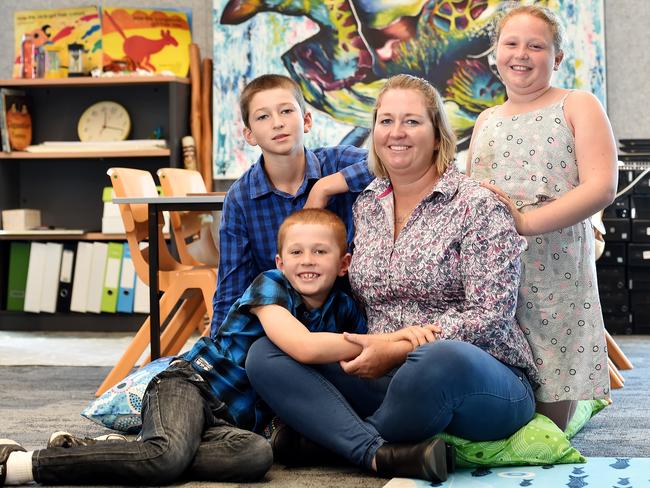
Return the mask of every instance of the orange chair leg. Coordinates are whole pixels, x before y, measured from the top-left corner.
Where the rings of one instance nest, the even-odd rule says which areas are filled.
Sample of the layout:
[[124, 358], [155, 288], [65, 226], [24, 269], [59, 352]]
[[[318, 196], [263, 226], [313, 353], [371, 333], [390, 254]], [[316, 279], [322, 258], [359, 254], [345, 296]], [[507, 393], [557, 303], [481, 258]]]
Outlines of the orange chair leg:
[[608, 359], [608, 367], [609, 371], [610, 385], [611, 389], [618, 389], [623, 388], [624, 384], [624, 379], [621, 374], [620, 374], [611, 360]]
[[[97, 397], [101, 395], [115, 384], [123, 379], [130, 373], [145, 350], [150, 343], [150, 320], [148, 316], [145, 321], [127, 347], [127, 348], [111, 371], [108, 374], [95, 393]], [[178, 300], [178, 296], [173, 297], [166, 293], [160, 298], [160, 311], [161, 323], [168, 316], [172, 308]], [[148, 360], [142, 364], [147, 364]]]
[[150, 335], [150, 323], [148, 317], [129, 344], [127, 348], [111, 371], [107, 375], [95, 393], [95, 396], [99, 397], [106, 391], [129, 374], [144, 351], [149, 343]]
[[201, 321], [205, 313], [204, 305], [199, 301], [194, 308], [194, 313], [188, 318], [170, 343], [167, 350], [166, 355], [177, 355], [190, 338], [196, 331], [196, 323]]
[[614, 362], [618, 369], [622, 370], [626, 370], [633, 369], [633, 365], [625, 355], [609, 333], [605, 331], [607, 345], [609, 358]]
[[184, 299], [172, 317], [170, 317], [161, 334], [160, 342], [161, 346], [161, 356], [165, 356], [169, 355], [169, 347], [179, 333], [187, 324], [198, 305], [197, 297], [191, 296]]
[[199, 327], [199, 333], [200, 331], [202, 337], [206, 337], [210, 336], [211, 330], [211, 322], [209, 319], [208, 322], [205, 326], [202, 323]]
[[193, 329], [191, 326], [193, 317], [196, 313], [197, 307], [202, 306], [202, 302], [199, 297], [195, 295], [185, 299], [174, 315], [166, 326], [161, 335], [161, 356], [167, 356], [176, 354], [184, 344], [184, 342], [177, 347], [178, 337], [183, 334], [185, 329], [190, 328], [190, 334], [184, 334], [187, 340]]

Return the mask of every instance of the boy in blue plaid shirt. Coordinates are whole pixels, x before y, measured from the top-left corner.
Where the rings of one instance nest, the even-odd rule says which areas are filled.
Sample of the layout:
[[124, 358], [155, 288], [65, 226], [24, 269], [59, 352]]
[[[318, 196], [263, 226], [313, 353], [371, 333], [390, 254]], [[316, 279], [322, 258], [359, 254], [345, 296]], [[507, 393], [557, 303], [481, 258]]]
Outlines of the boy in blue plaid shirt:
[[[353, 146], [339, 146], [309, 150], [304, 148], [304, 136], [311, 128], [312, 118], [306, 107], [300, 88], [291, 78], [279, 75], [263, 75], [251, 81], [241, 93], [240, 106], [244, 126], [243, 135], [248, 144], [260, 147], [262, 155], [231, 187], [225, 199], [219, 233], [220, 258], [211, 329], [213, 338], [231, 306], [259, 273], [273, 268], [276, 252], [275, 239], [278, 229], [284, 218], [292, 212], [303, 207], [308, 199], [317, 206], [325, 207], [324, 202], [329, 199], [327, 207], [342, 218], [348, 230], [348, 244], [352, 243], [353, 227], [351, 207], [356, 197], [375, 177], [367, 169], [367, 151]], [[337, 178], [319, 182], [320, 177], [337, 174]]]
[[214, 338], [201, 338], [189, 352], [177, 358], [149, 384], [142, 403], [142, 432], [134, 442], [85, 440], [63, 432], [49, 441], [51, 445], [69, 445], [28, 452], [12, 441], [0, 440], [0, 486], [23, 484], [34, 481], [44, 484], [96, 484], [98, 480], [110, 484], [165, 485], [181, 479], [216, 481], [252, 481], [262, 478], [273, 462], [270, 444], [262, 437], [245, 429], [261, 432], [273, 415], [249, 384], [244, 367], [249, 348], [258, 339], [266, 335], [296, 360], [314, 364], [333, 363], [354, 358], [361, 352], [360, 346], [344, 340], [342, 332], [366, 333], [365, 319], [350, 296], [333, 287], [337, 277], [345, 275], [350, 262], [344, 223], [332, 212], [321, 209], [303, 209], [289, 216], [280, 227], [277, 240], [276, 270], [261, 273], [231, 308], [226, 319]]

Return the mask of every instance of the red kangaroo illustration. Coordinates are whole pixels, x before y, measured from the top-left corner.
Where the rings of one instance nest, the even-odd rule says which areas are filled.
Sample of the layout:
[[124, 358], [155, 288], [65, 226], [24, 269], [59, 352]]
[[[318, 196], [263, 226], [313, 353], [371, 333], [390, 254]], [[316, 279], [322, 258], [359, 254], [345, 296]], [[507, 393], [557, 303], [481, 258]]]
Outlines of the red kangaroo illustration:
[[136, 67], [150, 71], [157, 71], [150, 61], [150, 56], [162, 50], [166, 45], [178, 46], [177, 40], [171, 35], [169, 30], [161, 30], [161, 39], [152, 39], [137, 35], [127, 36], [111, 15], [106, 11], [104, 12], [111, 21], [124, 40], [123, 49], [129, 61]]

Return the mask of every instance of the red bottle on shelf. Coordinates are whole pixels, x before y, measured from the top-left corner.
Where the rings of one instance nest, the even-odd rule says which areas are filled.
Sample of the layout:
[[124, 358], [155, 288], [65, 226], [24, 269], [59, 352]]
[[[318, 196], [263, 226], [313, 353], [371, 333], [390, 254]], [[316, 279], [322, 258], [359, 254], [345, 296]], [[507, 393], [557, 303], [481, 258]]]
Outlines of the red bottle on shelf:
[[22, 66], [21, 73], [22, 78], [36, 78], [37, 75], [36, 70], [36, 48], [34, 40], [30, 34], [24, 34], [22, 38], [21, 47], [21, 62]]

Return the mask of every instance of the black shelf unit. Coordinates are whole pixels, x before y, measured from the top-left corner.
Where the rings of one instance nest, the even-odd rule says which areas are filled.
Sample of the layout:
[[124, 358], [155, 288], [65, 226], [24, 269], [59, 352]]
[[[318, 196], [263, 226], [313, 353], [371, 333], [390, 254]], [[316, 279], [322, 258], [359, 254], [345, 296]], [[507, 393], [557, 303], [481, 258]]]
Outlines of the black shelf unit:
[[[0, 80], [0, 86], [24, 90], [30, 98], [33, 131], [32, 144], [48, 141], [77, 141], [77, 123], [84, 110], [93, 103], [104, 100], [113, 100], [123, 105], [129, 113], [133, 125], [128, 139], [149, 139], [157, 129], [170, 150], [93, 153], [87, 157], [72, 153], [40, 154], [18, 152], [0, 153], [0, 210], [15, 208], [40, 208], [43, 225], [98, 231], [101, 227], [103, 204], [101, 198], [103, 186], [111, 186], [106, 171], [113, 166], [133, 167], [150, 171], [155, 176], [156, 170], [162, 167], [182, 167], [181, 138], [189, 133], [190, 84], [188, 79], [168, 76], [136, 77], [125, 77], [18, 80]], [[43, 313], [37, 314], [6, 311], [6, 292], [10, 242], [23, 239], [17, 237], [0, 239], [0, 330], [127, 331], [137, 330], [145, 315], [57, 313], [53, 314]], [[61, 239], [44, 236], [28, 240], [56, 241]]]
[[[604, 255], [597, 261], [598, 284], [605, 325], [608, 331], [613, 334], [650, 334], [650, 172], [638, 180], [631, 189], [615, 200], [603, 213], [603, 221], [606, 231], [604, 238], [606, 243]], [[619, 171], [619, 192], [635, 181], [646, 169], [650, 168], [650, 162], [626, 162]]]

